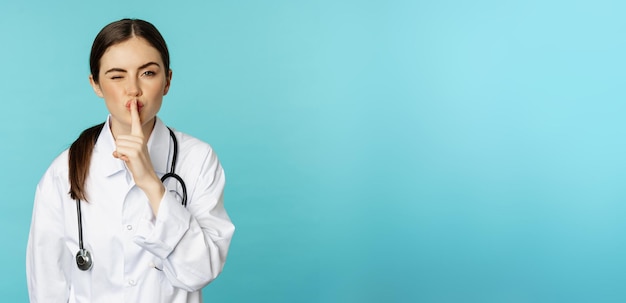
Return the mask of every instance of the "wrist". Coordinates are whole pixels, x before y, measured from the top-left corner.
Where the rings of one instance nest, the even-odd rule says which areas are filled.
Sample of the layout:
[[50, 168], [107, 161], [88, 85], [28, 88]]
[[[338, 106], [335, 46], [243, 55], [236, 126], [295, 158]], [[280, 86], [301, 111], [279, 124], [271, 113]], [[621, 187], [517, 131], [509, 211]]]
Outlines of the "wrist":
[[146, 184], [141, 186], [138, 185], [144, 192], [146, 195], [152, 208], [154, 214], [156, 215], [162, 199], [165, 193], [165, 188], [162, 182], [155, 176], [155, 178]]

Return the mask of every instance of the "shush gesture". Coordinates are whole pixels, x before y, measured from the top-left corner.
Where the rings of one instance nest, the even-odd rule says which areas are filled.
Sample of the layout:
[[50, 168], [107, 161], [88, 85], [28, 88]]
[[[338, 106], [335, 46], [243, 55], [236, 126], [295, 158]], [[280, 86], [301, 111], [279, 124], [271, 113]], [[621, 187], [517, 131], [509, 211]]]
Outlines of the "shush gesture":
[[143, 132], [142, 125], [139, 114], [137, 100], [130, 101], [130, 109], [131, 121], [130, 134], [126, 135], [122, 134], [117, 136], [115, 140], [116, 144], [116, 149], [113, 153], [113, 157], [123, 160], [126, 164], [132, 175], [136, 185], [144, 191], [150, 201], [153, 211], [156, 215], [160, 202], [165, 190], [154, 170], [148, 150], [147, 145], [147, 141]]

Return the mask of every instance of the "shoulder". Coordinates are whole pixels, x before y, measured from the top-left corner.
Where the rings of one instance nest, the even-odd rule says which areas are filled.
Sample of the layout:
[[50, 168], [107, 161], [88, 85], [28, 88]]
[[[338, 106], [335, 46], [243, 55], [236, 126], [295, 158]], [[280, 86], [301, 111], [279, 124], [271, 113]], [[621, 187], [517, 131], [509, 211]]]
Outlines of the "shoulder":
[[68, 172], [68, 165], [69, 149], [66, 149], [53, 160], [50, 165], [46, 173], [56, 177], [60, 177], [67, 176]]
[[39, 182], [39, 186], [46, 184], [55, 184], [59, 185], [59, 183], [64, 184], [69, 183], [68, 174], [68, 160], [69, 150], [66, 149], [53, 160], [50, 165], [47, 169]]
[[178, 143], [179, 153], [187, 157], [198, 158], [214, 158], [217, 162], [217, 156], [214, 150], [210, 144], [188, 134], [175, 130], [174, 130]]
[[182, 132], [174, 131], [178, 141], [178, 155], [177, 162], [180, 168], [179, 173], [185, 180], [190, 180], [191, 184], [195, 184], [196, 177], [203, 180], [212, 180], [216, 178], [223, 178], [224, 171], [216, 153], [211, 145], [195, 137]]

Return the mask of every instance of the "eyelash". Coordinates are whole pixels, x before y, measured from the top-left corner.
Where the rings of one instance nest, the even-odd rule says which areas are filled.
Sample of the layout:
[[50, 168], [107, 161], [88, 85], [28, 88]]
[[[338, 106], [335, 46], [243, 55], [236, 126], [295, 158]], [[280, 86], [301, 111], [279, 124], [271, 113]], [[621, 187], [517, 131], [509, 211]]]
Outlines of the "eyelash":
[[[151, 77], [156, 75], [156, 72], [152, 71], [146, 71], [142, 73], [141, 76], [144, 76]], [[124, 77], [122, 76], [112, 76], [111, 79], [114, 80], [121, 79]]]

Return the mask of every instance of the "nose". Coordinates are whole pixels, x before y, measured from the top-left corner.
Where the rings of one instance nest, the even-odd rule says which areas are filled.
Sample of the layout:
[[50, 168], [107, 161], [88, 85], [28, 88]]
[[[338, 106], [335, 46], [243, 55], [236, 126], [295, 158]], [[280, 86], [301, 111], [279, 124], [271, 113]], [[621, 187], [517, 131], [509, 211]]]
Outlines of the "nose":
[[129, 78], [126, 89], [127, 95], [132, 96], [140, 96], [142, 93], [141, 88], [137, 79]]

